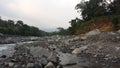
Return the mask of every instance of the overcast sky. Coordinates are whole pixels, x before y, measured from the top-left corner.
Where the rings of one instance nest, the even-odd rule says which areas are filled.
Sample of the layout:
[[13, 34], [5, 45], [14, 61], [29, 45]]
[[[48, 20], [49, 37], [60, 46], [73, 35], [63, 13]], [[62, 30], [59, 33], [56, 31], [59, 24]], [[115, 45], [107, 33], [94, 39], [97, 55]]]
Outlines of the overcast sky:
[[3, 19], [11, 19], [15, 21], [20, 20], [21, 20], [26, 24], [33, 26], [35, 26], [43, 30], [48, 31], [53, 31], [58, 27], [68, 28], [71, 25], [68, 22], [72, 19], [77, 18], [75, 17], [79, 17], [79, 14], [77, 13], [75, 9], [75, 5], [79, 3], [82, 0], [0, 0], [0, 15], [2, 18]]

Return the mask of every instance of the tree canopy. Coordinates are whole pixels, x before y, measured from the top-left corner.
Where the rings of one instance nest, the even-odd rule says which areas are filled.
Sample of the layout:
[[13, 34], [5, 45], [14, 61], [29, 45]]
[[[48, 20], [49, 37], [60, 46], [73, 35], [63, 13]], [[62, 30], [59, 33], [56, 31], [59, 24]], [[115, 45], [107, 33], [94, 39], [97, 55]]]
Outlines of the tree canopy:
[[[89, 27], [85, 27], [89, 25], [87, 24], [90, 24], [90, 21], [96, 18], [103, 17], [110, 17], [108, 16], [112, 17], [111, 20], [112, 18], [112, 22], [116, 28], [117, 26], [118, 28], [118, 25], [120, 22], [118, 18], [120, 18], [120, 0], [91, 0], [87, 1], [83, 0], [75, 6], [75, 8], [78, 12], [79, 14], [80, 12], [81, 19], [76, 18], [71, 20], [70, 23], [71, 25], [68, 29], [71, 34], [75, 34], [77, 30], [77, 29], [86, 30], [86, 31], [90, 30]], [[84, 34], [84, 31], [83, 32]]]
[[31, 26], [28, 25], [23, 23], [23, 21], [19, 20], [16, 22], [15, 22], [12, 20], [2, 20], [0, 17], [0, 33], [11, 35], [15, 35], [28, 36], [43, 36], [47, 34], [47, 33], [43, 31], [38, 29], [37, 27]]

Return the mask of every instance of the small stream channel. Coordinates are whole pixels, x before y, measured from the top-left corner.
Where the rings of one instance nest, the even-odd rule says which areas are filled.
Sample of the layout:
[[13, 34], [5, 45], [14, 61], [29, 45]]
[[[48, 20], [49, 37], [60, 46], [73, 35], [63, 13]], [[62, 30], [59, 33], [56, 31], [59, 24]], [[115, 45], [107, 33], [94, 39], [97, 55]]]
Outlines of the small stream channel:
[[[10, 56], [8, 57], [12, 56], [13, 52], [14, 54], [14, 47], [16, 44], [16, 43], [13, 44], [0, 44], [0, 56], [5, 55]], [[26, 42], [21, 42], [17, 43], [18, 44], [22, 44], [29, 43], [27, 44], [32, 43], [37, 42], [35, 41], [28, 41]]]

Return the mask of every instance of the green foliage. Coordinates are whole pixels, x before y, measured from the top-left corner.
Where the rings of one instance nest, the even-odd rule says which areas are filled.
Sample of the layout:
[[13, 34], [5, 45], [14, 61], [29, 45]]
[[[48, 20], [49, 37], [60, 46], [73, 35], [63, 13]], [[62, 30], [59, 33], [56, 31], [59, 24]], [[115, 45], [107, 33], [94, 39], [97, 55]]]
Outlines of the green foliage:
[[58, 35], [68, 35], [69, 34], [68, 30], [61, 27], [57, 28], [58, 30]]
[[107, 14], [107, 9], [106, 11], [107, 4], [102, 0], [92, 0], [88, 1], [83, 1], [76, 5], [76, 9], [80, 12], [81, 12], [81, 14], [83, 18], [83, 20], [89, 20], [93, 18], [93, 17], [105, 15]]
[[12, 20], [8, 20], [8, 21], [0, 19], [0, 33], [12, 35], [16, 35], [29, 36], [45, 36], [47, 33], [41, 30], [40, 31], [37, 27], [29, 26], [29, 25], [22, 23], [24, 22], [20, 20], [16, 22], [18, 23], [14, 24], [16, 23]]
[[[83, 19], [77, 19], [79, 18], [71, 20], [70, 23], [71, 25], [68, 29], [71, 34], [75, 34], [76, 32], [80, 33], [80, 31], [83, 33], [90, 30], [89, 24], [93, 21], [95, 22], [96, 20], [103, 19], [106, 17], [108, 18], [109, 16], [111, 20], [112, 18], [112, 21], [114, 25], [116, 28], [120, 27], [120, 22], [119, 24], [120, 20], [119, 22], [120, 15], [119, 17], [120, 13], [120, 0], [91, 0], [87, 1], [83, 0], [81, 2], [76, 5], [75, 9], [81, 14], [82, 18]], [[113, 18], [110, 17], [114, 16], [113, 17]]]
[[119, 21], [120, 16], [113, 16], [112, 20], [112, 24], [113, 23], [115, 28], [117, 28], [114, 30], [118, 30], [120, 28], [119, 24], [120, 26], [120, 19]]

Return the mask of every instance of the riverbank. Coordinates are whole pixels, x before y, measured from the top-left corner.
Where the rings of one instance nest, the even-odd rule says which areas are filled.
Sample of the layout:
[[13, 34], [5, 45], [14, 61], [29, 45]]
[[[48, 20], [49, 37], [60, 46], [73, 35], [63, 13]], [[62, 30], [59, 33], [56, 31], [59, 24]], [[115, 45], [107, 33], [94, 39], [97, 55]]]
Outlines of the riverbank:
[[35, 41], [39, 39], [39, 37], [35, 37], [29, 36], [28, 37], [24, 36], [11, 36], [3, 35], [5, 36], [1, 36], [0, 39], [0, 44], [13, 44], [19, 42], [24, 42], [31, 41]]
[[94, 30], [84, 35], [80, 35], [76, 36], [77, 35], [67, 36], [61, 36], [57, 35], [57, 36], [46, 37], [38, 38], [40, 39], [36, 42], [29, 43], [17, 44], [13, 47], [14, 49], [14, 51], [11, 57], [9, 57], [6, 55], [2, 55], [0, 59], [0, 67], [3, 68], [51, 68], [49, 67], [54, 68], [118, 68], [120, 65], [120, 33], [118, 32], [106, 32], [102, 33], [97, 30]]

